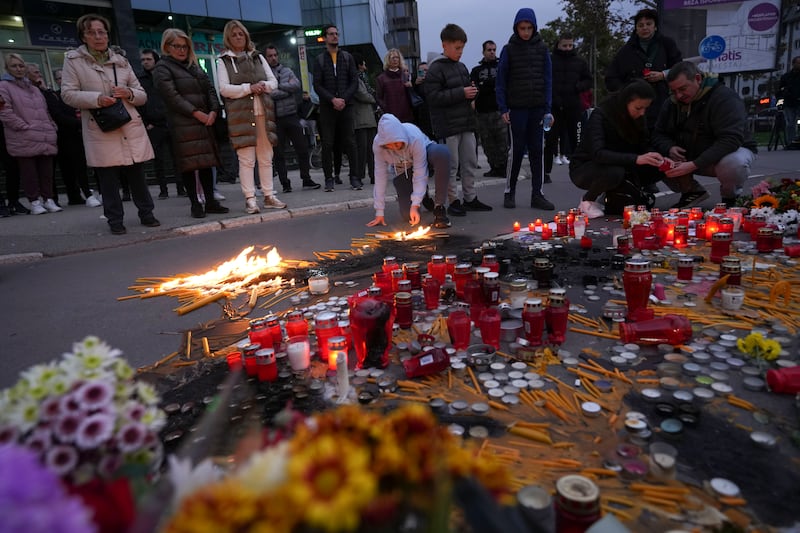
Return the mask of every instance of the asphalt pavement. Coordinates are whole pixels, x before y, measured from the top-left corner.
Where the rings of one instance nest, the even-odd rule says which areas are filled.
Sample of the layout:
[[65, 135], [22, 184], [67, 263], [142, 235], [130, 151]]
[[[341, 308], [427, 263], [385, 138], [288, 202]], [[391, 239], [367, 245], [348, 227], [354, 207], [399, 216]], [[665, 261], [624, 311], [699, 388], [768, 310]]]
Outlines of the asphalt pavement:
[[[227, 198], [222, 203], [232, 211], [224, 215], [209, 215], [203, 219], [191, 219], [188, 199], [175, 194], [175, 184], [169, 184], [169, 199], [158, 200], [158, 186], [151, 187], [155, 205], [154, 213], [162, 225], [157, 228], [146, 228], [139, 224], [134, 203], [125, 202], [127, 235], [111, 236], [101, 207], [67, 206], [65, 195], [61, 197], [64, 210], [58, 213], [38, 215], [17, 215], [0, 220], [0, 264], [35, 261], [64, 255], [123, 246], [150, 241], [217, 231], [254, 224], [268, 224], [272, 221], [328, 213], [339, 213], [371, 207], [373, 187], [367, 181], [361, 191], [350, 190], [347, 179], [332, 192], [302, 189], [298, 170], [288, 173], [295, 191], [288, 194], [281, 194], [282, 187], [275, 178], [275, 188], [279, 198], [289, 206], [285, 210], [264, 210], [255, 216], [244, 213], [244, 200], [239, 184], [218, 183], [218, 191]], [[553, 214], [526, 207], [530, 186], [524, 175], [527, 160], [523, 162], [522, 182], [518, 185], [517, 210], [502, 209], [502, 193], [503, 179], [482, 177], [489, 167], [482, 152], [479, 157], [479, 177], [476, 182], [479, 198], [494, 207], [499, 216], [508, 218], [509, 224], [518, 219], [549, 218]], [[800, 176], [800, 158], [795, 151], [766, 151], [763, 147], [752, 169], [749, 185], [755, 184], [763, 177]], [[568, 209], [577, 205], [581, 192], [570, 183], [567, 165], [555, 165], [551, 174], [553, 183], [544, 186], [545, 195], [553, 202], [558, 210]], [[710, 208], [720, 197], [714, 178], [700, 177], [701, 183], [708, 184], [711, 197], [706, 202]], [[390, 185], [387, 189], [387, 222], [400, 224], [392, 205], [394, 191]], [[657, 203], [658, 207], [668, 207], [678, 199], [661, 184], [662, 193]], [[312, 170], [312, 179], [322, 184], [324, 180], [321, 170]], [[423, 225], [432, 223], [432, 214], [423, 213]], [[465, 219], [450, 217], [455, 229]], [[358, 213], [367, 222], [371, 217], [371, 210], [368, 214]]]

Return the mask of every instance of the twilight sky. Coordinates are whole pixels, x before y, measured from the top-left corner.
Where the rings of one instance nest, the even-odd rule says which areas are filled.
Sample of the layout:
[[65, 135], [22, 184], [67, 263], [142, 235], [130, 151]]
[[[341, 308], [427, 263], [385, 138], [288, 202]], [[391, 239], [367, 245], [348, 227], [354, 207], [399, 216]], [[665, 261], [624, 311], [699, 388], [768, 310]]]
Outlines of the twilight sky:
[[550, 0], [546, 2], [527, 3], [509, 0], [460, 0], [453, 2], [438, 0], [417, 0], [420, 34], [421, 58], [426, 61], [429, 52], [441, 53], [440, 30], [448, 23], [455, 23], [462, 27], [467, 34], [468, 40], [461, 60], [470, 70], [482, 59], [481, 44], [490, 39], [498, 44], [498, 57], [503, 45], [507, 42], [512, 33], [513, 20], [516, 13], [521, 7], [532, 7], [536, 15], [538, 26], [542, 27], [548, 22], [561, 16], [562, 8], [558, 0]]

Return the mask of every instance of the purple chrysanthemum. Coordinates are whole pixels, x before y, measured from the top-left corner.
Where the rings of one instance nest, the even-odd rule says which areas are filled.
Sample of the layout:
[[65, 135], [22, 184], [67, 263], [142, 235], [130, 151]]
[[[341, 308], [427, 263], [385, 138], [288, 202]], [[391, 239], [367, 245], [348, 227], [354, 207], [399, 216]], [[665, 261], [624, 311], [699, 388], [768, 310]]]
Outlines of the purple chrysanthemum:
[[79, 456], [78, 452], [73, 446], [63, 445], [55, 445], [45, 453], [45, 463], [48, 468], [56, 474], [63, 477], [70, 473], [78, 465]]
[[73, 393], [63, 395], [60, 400], [60, 406], [62, 413], [78, 413], [82, 411], [80, 402], [77, 399]]
[[89, 510], [81, 503], [80, 499], [67, 495], [55, 474], [42, 466], [33, 452], [22, 447], [11, 445], [0, 446], [0, 515], [2, 515], [2, 531], [9, 533], [89, 533], [95, 531]]
[[147, 429], [143, 424], [136, 422], [132, 422], [121, 427], [117, 434], [117, 445], [120, 451], [124, 453], [135, 451], [143, 446], [147, 433]]
[[135, 402], [129, 402], [125, 407], [125, 413], [128, 418], [136, 421], [140, 421], [143, 416], [145, 412], [145, 407], [141, 403]]
[[0, 445], [16, 442], [19, 437], [19, 431], [16, 427], [10, 426], [0, 426]]
[[42, 420], [49, 421], [56, 419], [61, 412], [61, 398], [56, 396], [52, 396], [45, 399], [40, 406], [40, 415]]
[[70, 443], [75, 441], [77, 437], [77, 434], [83, 418], [79, 413], [74, 413], [70, 412], [63, 415], [57, 420], [55, 421], [54, 428], [54, 432], [56, 436], [61, 442]]
[[82, 408], [86, 410], [93, 410], [102, 408], [112, 401], [114, 392], [113, 388], [110, 383], [103, 381], [91, 381], [83, 384], [74, 394], [77, 401]]
[[24, 440], [24, 444], [30, 449], [38, 453], [44, 453], [52, 444], [52, 435], [49, 430], [41, 429], [36, 429], [27, 436]]
[[105, 414], [98, 413], [89, 416], [82, 420], [79, 426], [76, 437], [76, 442], [79, 448], [84, 449], [91, 449], [96, 448], [111, 438], [113, 431], [113, 419]]

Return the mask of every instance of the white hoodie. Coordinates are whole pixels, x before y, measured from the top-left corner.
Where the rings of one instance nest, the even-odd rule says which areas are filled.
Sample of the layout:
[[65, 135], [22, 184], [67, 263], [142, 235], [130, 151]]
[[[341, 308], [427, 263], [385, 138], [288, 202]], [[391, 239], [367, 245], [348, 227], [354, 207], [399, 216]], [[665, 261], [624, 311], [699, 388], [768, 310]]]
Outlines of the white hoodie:
[[[419, 206], [425, 193], [428, 180], [427, 146], [433, 143], [416, 125], [409, 123], [401, 123], [399, 119], [393, 115], [386, 113], [380, 119], [378, 125], [378, 131], [373, 143], [373, 148], [375, 167], [375, 183], [373, 189], [373, 197], [376, 216], [384, 216], [386, 187], [390, 177], [402, 176], [413, 181], [412, 185], [411, 206]], [[399, 150], [387, 150], [384, 145], [395, 142], [404, 142], [404, 147]]]

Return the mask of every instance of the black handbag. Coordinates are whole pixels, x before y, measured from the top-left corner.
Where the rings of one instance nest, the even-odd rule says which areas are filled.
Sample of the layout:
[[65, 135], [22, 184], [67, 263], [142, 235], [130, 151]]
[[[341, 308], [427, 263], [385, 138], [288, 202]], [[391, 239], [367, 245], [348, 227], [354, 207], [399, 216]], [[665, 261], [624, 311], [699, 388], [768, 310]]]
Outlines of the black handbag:
[[[99, 128], [104, 132], [113, 131], [121, 127], [125, 124], [131, 121], [131, 117], [124, 105], [121, 99], [117, 98], [114, 104], [110, 106], [90, 110], [93, 117]], [[112, 65], [114, 72], [114, 80], [116, 86], [118, 84], [117, 80], [116, 66]]]

